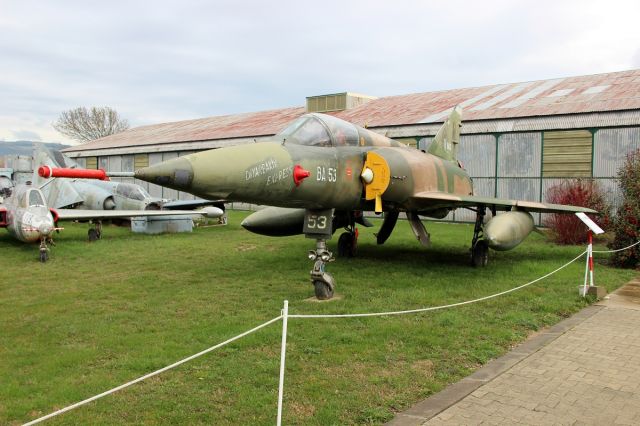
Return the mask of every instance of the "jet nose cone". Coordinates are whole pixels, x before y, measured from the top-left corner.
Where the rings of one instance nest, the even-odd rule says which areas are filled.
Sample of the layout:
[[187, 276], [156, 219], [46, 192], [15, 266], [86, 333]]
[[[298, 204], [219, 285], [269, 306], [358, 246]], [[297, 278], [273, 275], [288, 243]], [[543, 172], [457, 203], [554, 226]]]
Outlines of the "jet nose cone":
[[41, 235], [48, 236], [53, 230], [53, 226], [50, 224], [46, 223], [42, 223], [38, 228], [38, 230]]
[[152, 183], [171, 188], [181, 190], [189, 189], [193, 180], [194, 175], [192, 166], [189, 160], [183, 157], [179, 157], [161, 163], [137, 170], [135, 173], [135, 178], [143, 180]]

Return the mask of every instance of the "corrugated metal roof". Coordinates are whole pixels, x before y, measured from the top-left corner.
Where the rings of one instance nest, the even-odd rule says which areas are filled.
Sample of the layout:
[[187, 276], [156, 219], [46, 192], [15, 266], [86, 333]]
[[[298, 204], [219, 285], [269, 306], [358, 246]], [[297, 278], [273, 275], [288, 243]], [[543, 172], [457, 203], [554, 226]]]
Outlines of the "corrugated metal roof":
[[268, 111], [212, 117], [137, 127], [124, 132], [102, 138], [63, 150], [67, 152], [115, 148], [136, 146], [225, 139], [247, 137], [255, 137], [265, 135], [272, 135], [281, 130], [291, 121], [305, 113], [305, 107], [295, 107]]
[[[441, 123], [455, 105], [463, 105], [463, 123], [470, 123], [476, 121], [497, 120], [502, 121], [527, 117], [545, 117], [563, 115], [565, 120], [576, 114], [617, 111], [640, 109], [640, 69], [620, 72], [528, 82], [449, 90], [378, 98], [352, 109], [333, 113], [342, 119], [372, 128]], [[66, 149], [67, 152], [107, 149], [121, 147], [250, 137], [275, 134], [283, 128], [288, 122], [305, 113], [303, 106], [276, 110], [223, 116], [138, 127], [125, 132]]]
[[369, 127], [379, 127], [409, 124], [442, 122], [452, 108], [459, 104], [463, 106], [463, 123], [468, 121], [575, 114], [635, 109], [640, 109], [640, 69], [613, 73], [545, 80], [530, 82], [499, 85], [379, 98], [359, 107], [335, 115], [357, 124], [367, 123]]

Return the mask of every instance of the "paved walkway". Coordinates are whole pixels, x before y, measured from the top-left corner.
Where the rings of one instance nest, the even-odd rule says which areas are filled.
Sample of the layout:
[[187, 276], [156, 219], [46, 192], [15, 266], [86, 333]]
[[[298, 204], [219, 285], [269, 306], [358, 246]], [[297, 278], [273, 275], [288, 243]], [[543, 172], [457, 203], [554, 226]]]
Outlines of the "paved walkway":
[[506, 355], [489, 363], [472, 375], [398, 415], [389, 425], [406, 425], [545, 424], [607, 424], [640, 425], [640, 276], [598, 304], [587, 308], [570, 318], [525, 342]]

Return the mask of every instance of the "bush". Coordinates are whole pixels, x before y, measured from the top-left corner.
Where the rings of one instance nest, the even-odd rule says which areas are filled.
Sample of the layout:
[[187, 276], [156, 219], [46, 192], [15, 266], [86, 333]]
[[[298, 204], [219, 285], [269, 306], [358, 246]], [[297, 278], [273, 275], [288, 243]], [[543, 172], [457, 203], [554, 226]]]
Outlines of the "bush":
[[[617, 210], [613, 223], [613, 228], [615, 232], [615, 237], [612, 243], [608, 244], [610, 249], [620, 249], [628, 246], [640, 240], [640, 149], [628, 154], [625, 164], [618, 170], [618, 178], [623, 197], [622, 205]], [[615, 265], [623, 267], [636, 268], [640, 266], [640, 245], [627, 250], [614, 253], [612, 261]]]
[[[553, 186], [548, 190], [547, 201], [551, 203], [587, 207], [598, 211], [600, 215], [589, 215], [601, 228], [606, 229], [610, 222], [610, 207], [606, 201], [603, 192], [596, 181], [584, 179], [576, 179], [574, 180], [566, 180], [558, 185]], [[583, 244], [587, 242], [587, 227], [573, 214], [549, 214], [543, 224], [551, 229], [554, 241], [560, 244]]]

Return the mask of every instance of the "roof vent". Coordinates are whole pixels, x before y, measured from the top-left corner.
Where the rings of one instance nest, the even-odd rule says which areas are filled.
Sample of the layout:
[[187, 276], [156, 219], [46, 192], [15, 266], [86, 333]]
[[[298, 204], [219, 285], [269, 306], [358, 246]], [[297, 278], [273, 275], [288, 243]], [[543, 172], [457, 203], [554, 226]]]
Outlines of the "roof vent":
[[354, 108], [377, 98], [374, 97], [346, 92], [342, 93], [306, 97], [306, 112], [323, 112], [340, 111]]

